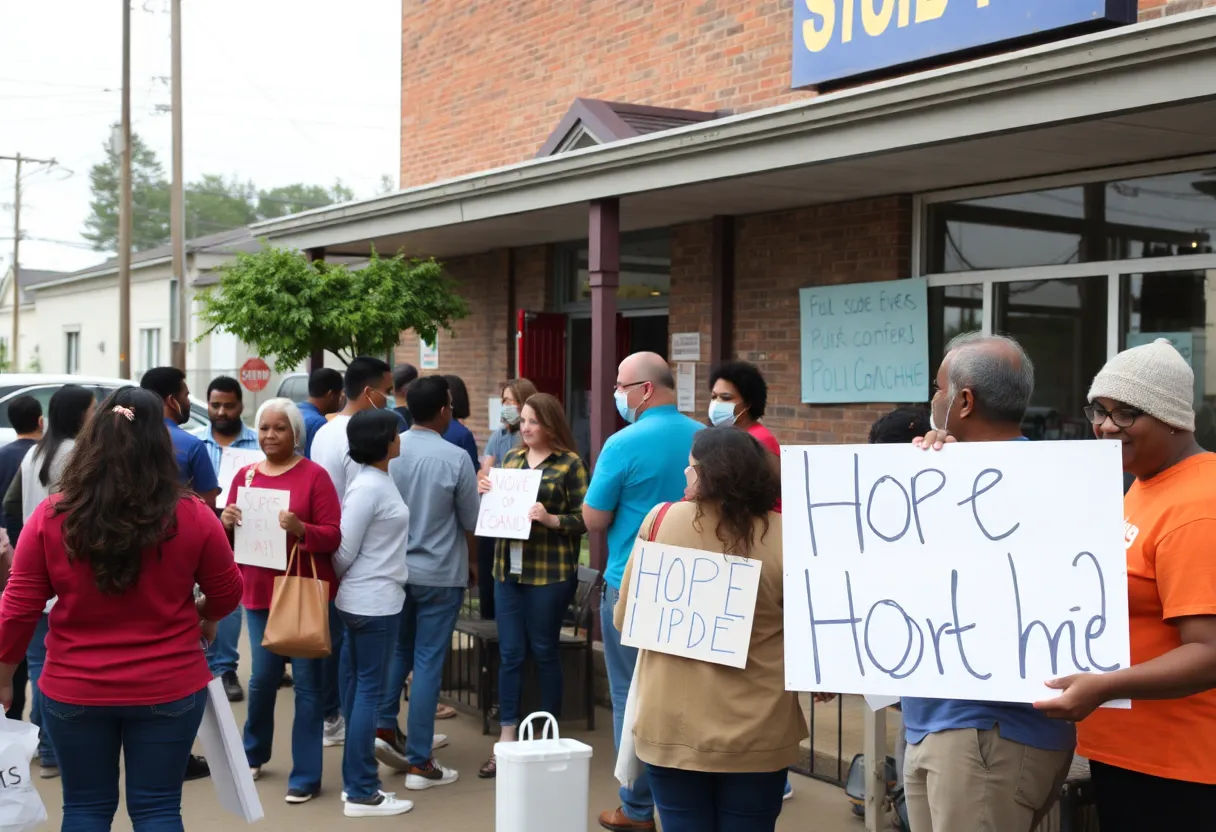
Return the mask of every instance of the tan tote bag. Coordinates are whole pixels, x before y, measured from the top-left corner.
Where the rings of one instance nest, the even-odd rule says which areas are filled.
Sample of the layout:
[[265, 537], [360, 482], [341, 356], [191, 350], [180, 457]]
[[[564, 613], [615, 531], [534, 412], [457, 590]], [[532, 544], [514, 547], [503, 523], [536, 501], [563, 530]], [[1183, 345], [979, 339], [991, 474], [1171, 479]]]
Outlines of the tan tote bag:
[[298, 576], [294, 568], [298, 561], [298, 544], [292, 548], [285, 574], [274, 578], [273, 592], [262, 647], [278, 655], [290, 658], [312, 659], [328, 657], [331, 653], [331, 638], [329, 628], [329, 582], [317, 578], [315, 563], [310, 555], [308, 559], [312, 568], [312, 577], [305, 577], [301, 564]]

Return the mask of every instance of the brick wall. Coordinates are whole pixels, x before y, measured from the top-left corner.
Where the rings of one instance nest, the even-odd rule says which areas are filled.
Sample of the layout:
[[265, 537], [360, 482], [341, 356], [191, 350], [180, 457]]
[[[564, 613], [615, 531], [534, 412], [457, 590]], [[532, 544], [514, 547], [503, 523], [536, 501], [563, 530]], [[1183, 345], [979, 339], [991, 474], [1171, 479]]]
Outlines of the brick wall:
[[[810, 96], [788, 90], [792, 32], [792, 0], [515, 0], [474, 3], [403, 0], [401, 186], [417, 185], [532, 158], [577, 96], [697, 110], [749, 111]], [[1143, 20], [1216, 5], [1216, 0], [1139, 0]]]

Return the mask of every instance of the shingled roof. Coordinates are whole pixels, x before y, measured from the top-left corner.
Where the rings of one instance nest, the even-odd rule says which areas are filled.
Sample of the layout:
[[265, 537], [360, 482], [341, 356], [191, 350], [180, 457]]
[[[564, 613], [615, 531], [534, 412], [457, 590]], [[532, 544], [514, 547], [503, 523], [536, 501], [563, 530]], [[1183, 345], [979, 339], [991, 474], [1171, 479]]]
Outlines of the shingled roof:
[[537, 158], [545, 157], [591, 145], [607, 144], [628, 138], [655, 133], [691, 124], [705, 122], [719, 117], [722, 113], [657, 107], [585, 98], [576, 98], [568, 111], [537, 153]]

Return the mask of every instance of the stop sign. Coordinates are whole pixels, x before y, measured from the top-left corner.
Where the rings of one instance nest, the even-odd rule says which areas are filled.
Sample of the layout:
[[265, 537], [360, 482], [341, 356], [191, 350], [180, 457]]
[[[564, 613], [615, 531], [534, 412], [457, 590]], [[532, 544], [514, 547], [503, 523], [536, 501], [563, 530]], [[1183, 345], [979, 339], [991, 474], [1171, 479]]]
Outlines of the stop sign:
[[257, 392], [265, 389], [269, 381], [270, 375], [270, 367], [260, 358], [255, 357], [247, 360], [240, 369], [240, 381], [249, 391]]

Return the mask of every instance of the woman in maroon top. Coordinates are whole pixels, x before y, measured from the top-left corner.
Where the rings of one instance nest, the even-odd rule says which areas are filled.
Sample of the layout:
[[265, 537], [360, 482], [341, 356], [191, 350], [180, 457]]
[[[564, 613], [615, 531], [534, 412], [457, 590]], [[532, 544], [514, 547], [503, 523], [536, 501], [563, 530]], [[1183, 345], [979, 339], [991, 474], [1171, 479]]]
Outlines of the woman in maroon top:
[[[243, 583], [224, 532], [211, 509], [181, 486], [174, 451], [164, 427], [161, 400], [153, 393], [129, 386], [111, 394], [79, 433], [73, 456], [60, 481], [60, 492], [39, 505], [24, 526], [9, 581], [0, 601], [0, 698], [5, 706], [13, 699], [12, 679], [49, 598], [59, 596], [49, 615], [46, 661], [38, 684], [44, 700], [44, 724], [62, 769], [64, 829], [110, 829], [118, 805], [119, 758], [125, 759], [126, 802], [134, 829], [181, 830], [181, 778], [203, 715], [210, 674], [200, 640], [200, 620], [213, 636], [215, 623], [238, 606]], [[204, 594], [195, 601], [196, 583]]]
[[[261, 448], [267, 459], [237, 472], [221, 520], [230, 533], [241, 521], [241, 510], [235, 505], [240, 487], [249, 487], [289, 491], [289, 509], [280, 513], [279, 525], [287, 534], [287, 551], [299, 545], [297, 564], [310, 577], [315, 566], [317, 577], [328, 582], [331, 613], [339, 584], [330, 558], [340, 545], [340, 501], [327, 471], [301, 454], [307, 437], [302, 415], [293, 401], [281, 398], [268, 400], [258, 410], [255, 421]], [[287, 659], [261, 647], [267, 622], [275, 577], [285, 572], [251, 565], [240, 565], [245, 581], [241, 604], [245, 609], [252, 656], [244, 744], [248, 763], [256, 780], [272, 755], [275, 702]], [[295, 701], [292, 736], [293, 767], [288, 779], [287, 803], [306, 803], [319, 793], [321, 781], [324, 714], [324, 659], [291, 659]]]

